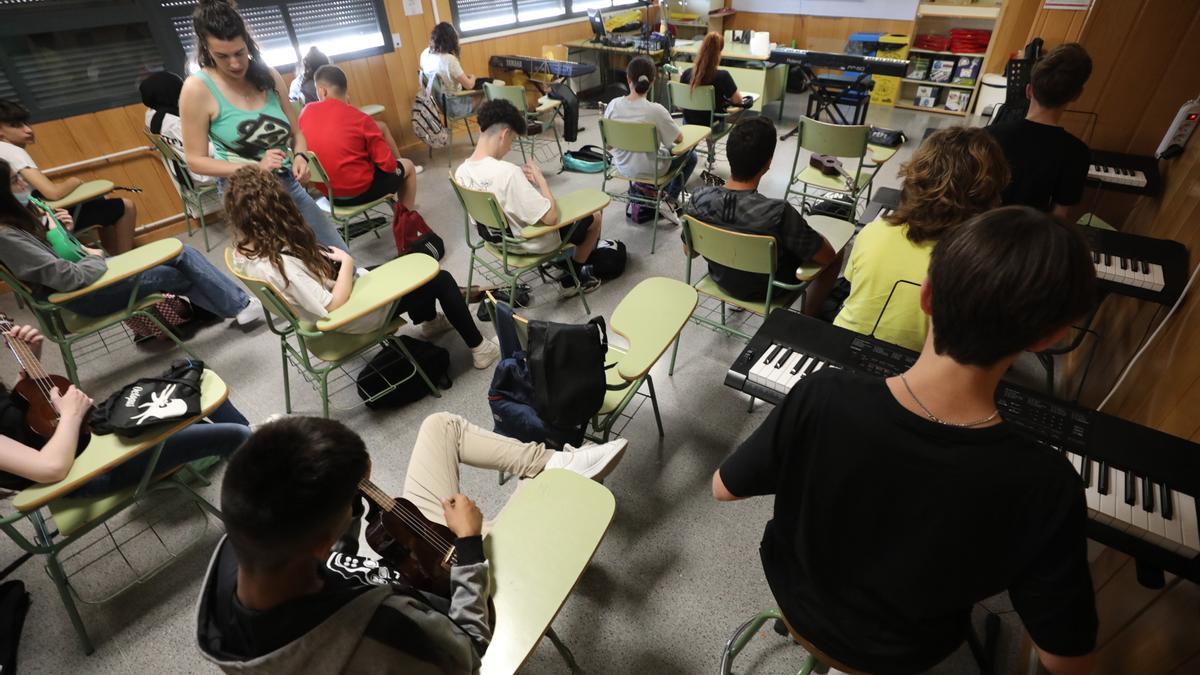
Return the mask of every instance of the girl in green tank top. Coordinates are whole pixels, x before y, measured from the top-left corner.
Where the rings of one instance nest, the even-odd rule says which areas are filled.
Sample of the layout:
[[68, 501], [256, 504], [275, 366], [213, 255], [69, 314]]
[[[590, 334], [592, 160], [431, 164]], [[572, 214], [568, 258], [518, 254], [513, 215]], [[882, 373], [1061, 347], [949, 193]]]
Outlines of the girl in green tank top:
[[219, 107], [218, 114], [209, 123], [209, 137], [214, 145], [216, 158], [233, 162], [243, 161], [247, 163], [259, 161], [267, 150], [278, 149], [291, 156], [292, 130], [288, 117], [282, 108], [277, 94], [273, 89], [266, 91], [266, 101], [261, 108], [251, 111], [243, 110], [231, 104], [204, 70], [200, 70], [197, 74], [211, 92]]

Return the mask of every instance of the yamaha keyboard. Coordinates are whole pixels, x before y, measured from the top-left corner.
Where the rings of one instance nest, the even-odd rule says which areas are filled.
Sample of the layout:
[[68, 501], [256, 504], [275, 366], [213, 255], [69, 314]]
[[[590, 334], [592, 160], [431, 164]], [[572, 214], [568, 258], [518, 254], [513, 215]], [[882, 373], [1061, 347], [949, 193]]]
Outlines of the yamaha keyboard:
[[820, 52], [782, 47], [777, 47], [770, 52], [769, 61], [782, 64], [804, 66], [810, 68], [833, 68], [869, 74], [902, 77], [906, 76], [910, 61], [852, 54]]
[[567, 78], [584, 76], [596, 72], [596, 65], [587, 63], [580, 63], [517, 55], [492, 55], [489, 60], [489, 67], [504, 70], [520, 70], [529, 75], [541, 73], [547, 73], [555, 77]]
[[[1200, 495], [1200, 445], [1099, 412], [1087, 410], [1024, 387], [1002, 382], [997, 392], [997, 406], [1004, 420], [1020, 433], [1054, 451], [1063, 453], [1084, 481], [1088, 512], [1087, 535], [1096, 541], [1130, 555], [1146, 568], [1167, 571], [1200, 584], [1200, 522], [1195, 501]], [[803, 378], [826, 369], [840, 369], [886, 377], [907, 369], [918, 356], [912, 351], [783, 309], [772, 312], [728, 371], [724, 384], [776, 405]]]
[[1170, 306], [1178, 299], [1186, 283], [1189, 270], [1189, 255], [1185, 245], [1172, 240], [1155, 238], [1084, 226], [1083, 231], [1092, 246], [1092, 257], [1101, 289]]

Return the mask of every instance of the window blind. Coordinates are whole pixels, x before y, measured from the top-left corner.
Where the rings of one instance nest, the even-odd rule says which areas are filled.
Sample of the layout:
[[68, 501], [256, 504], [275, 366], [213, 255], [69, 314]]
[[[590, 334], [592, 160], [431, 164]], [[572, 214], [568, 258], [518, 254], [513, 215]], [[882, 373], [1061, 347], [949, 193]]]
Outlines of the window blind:
[[0, 100], [16, 100], [18, 99], [16, 91], [8, 79], [3, 69], [0, 69]]
[[[276, 6], [263, 6], [238, 9], [246, 25], [259, 47], [265, 61], [272, 66], [289, 65], [295, 63], [298, 59], [280, 9]], [[190, 66], [195, 63], [196, 49], [196, 41], [190, 11], [185, 14], [175, 16], [171, 19], [172, 27], [182, 45]], [[195, 0], [163, 0], [162, 5], [176, 10], [195, 5]]]
[[310, 0], [288, 4], [288, 12], [303, 56], [313, 45], [328, 56], [334, 56], [382, 46], [385, 42], [375, 4], [372, 0]]
[[563, 0], [517, 0], [517, 8], [518, 20], [523, 22], [563, 16], [567, 13]]
[[34, 98], [33, 105], [41, 109], [65, 107], [123, 99], [136, 95], [138, 82], [146, 73], [163, 68], [163, 62], [146, 24], [129, 24], [81, 30], [34, 34], [11, 40], [6, 47], [17, 76], [26, 83]]
[[461, 32], [466, 32], [491, 27], [498, 27], [516, 22], [516, 15], [511, 0], [456, 0], [458, 27]]

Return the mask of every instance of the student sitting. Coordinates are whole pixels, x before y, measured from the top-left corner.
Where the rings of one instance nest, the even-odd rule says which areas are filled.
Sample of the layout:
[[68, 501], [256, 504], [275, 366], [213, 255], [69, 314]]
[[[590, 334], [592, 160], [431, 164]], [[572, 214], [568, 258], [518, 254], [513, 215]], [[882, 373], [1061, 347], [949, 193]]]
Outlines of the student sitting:
[[1010, 166], [1012, 181], [1001, 196], [1004, 204], [1020, 204], [1051, 212], [1062, 218], [1067, 218], [1071, 207], [1081, 202], [1090, 162], [1090, 152], [1086, 144], [1061, 127], [1061, 120], [1069, 105], [1080, 97], [1092, 70], [1092, 62], [1085, 49], [1077, 43], [1059, 45], [1034, 65], [1027, 91], [1030, 107], [1025, 119], [986, 127], [999, 141]]
[[927, 319], [920, 307], [919, 284], [926, 277], [931, 253], [937, 241], [952, 229], [980, 213], [999, 205], [1000, 193], [1008, 181], [1008, 169], [999, 145], [981, 128], [950, 127], [929, 135], [899, 172], [903, 180], [899, 207], [892, 213], [868, 224], [856, 236], [844, 274], [852, 288], [833, 324], [864, 334], [873, 334], [880, 339], [918, 352], [926, 341]]
[[227, 672], [310, 673], [477, 673], [491, 638], [489, 564], [484, 555], [481, 512], [472, 500], [459, 493], [459, 465], [513, 472], [526, 479], [551, 468], [562, 468], [599, 480], [614, 467], [624, 451], [625, 439], [559, 454], [540, 445], [523, 443], [482, 430], [456, 415], [439, 412], [422, 422], [408, 467], [403, 495], [430, 520], [447, 526], [455, 536], [456, 563], [450, 570], [451, 599], [415, 590], [398, 580], [394, 584], [379, 578], [377, 561], [334, 552], [332, 548], [353, 528], [359, 481], [370, 476], [371, 459], [360, 437], [338, 421], [307, 417], [288, 417], [263, 425], [231, 459], [222, 481], [221, 506], [227, 535], [217, 546], [202, 588], [198, 607], [197, 638], [203, 655]]
[[[14, 400], [8, 390], [0, 382], [0, 488], [21, 489], [35, 483], [54, 483], [66, 477], [75, 460], [81, 428], [91, 411], [93, 400], [73, 385], [65, 391], [53, 389], [47, 394], [59, 413], [59, 421], [54, 433], [48, 440], [32, 434], [26, 421], [23, 404]], [[227, 401], [209, 416], [213, 424], [196, 423], [168, 437], [155, 468], [163, 472], [203, 457], [229, 455], [251, 435], [246, 418]], [[74, 496], [102, 494], [136, 485], [142, 477], [151, 458], [150, 453], [144, 453], [98, 476], [70, 494]], [[6, 342], [20, 342], [38, 359], [41, 353], [44, 337], [36, 328], [18, 324], [2, 335]], [[20, 372], [19, 381], [29, 377], [25, 372]]]
[[[68, 227], [70, 218], [63, 210], [53, 215], [40, 213], [30, 202], [30, 187], [19, 174], [11, 170], [7, 162], [0, 160], [0, 261], [40, 299], [52, 293], [73, 291], [91, 284], [101, 277], [108, 267], [101, 251], [83, 247], [67, 237], [73, 260], [58, 253], [51, 243], [53, 229]], [[118, 311], [127, 305], [133, 284], [138, 283], [138, 297], [166, 292], [184, 295], [197, 306], [221, 317], [233, 318], [238, 325], [246, 325], [263, 318], [261, 302], [250, 297], [231, 279], [219, 271], [201, 254], [185, 244], [181, 253], [176, 259], [141, 273], [137, 278], [117, 282], [64, 305], [73, 312], [87, 316], [102, 316]]]
[[[790, 284], [798, 267], [811, 261], [825, 268], [806, 293], [804, 312], [811, 315], [818, 311], [838, 272], [836, 261], [839, 255], [823, 237], [807, 225], [799, 211], [784, 200], [767, 197], [758, 192], [759, 184], [770, 168], [776, 144], [776, 131], [772, 121], [763, 117], [754, 117], [737, 124], [730, 132], [727, 149], [732, 178], [723, 186], [704, 186], [694, 192], [687, 207], [687, 213], [700, 221], [736, 232], [773, 236], [776, 240], [777, 278]], [[768, 280], [767, 276], [733, 269], [708, 260], [709, 275], [721, 289], [735, 298], [750, 301], [764, 301]]]
[[[744, 95], [739, 90], [731, 75], [727, 71], [718, 69], [724, 44], [722, 34], [715, 32], [710, 32], [704, 37], [694, 66], [687, 69], [680, 78], [681, 83], [690, 84], [693, 92], [697, 86], [712, 85], [716, 94], [714, 100], [714, 113], [724, 113], [729, 106], [741, 106]], [[683, 110], [683, 117], [685, 124], [709, 126], [710, 117], [701, 111]], [[717, 130], [723, 128], [725, 119], [718, 119]]]
[[[11, 101], [0, 100], [0, 160], [6, 161], [13, 171], [18, 172], [40, 197], [48, 201], [57, 201], [68, 196], [83, 183], [82, 178], [72, 177], [57, 181], [43, 174], [25, 148], [36, 141], [28, 112], [21, 104]], [[108, 252], [114, 255], [134, 249], [134, 231], [137, 215], [136, 206], [131, 200], [123, 198], [95, 198], [78, 206], [77, 219], [73, 226], [83, 229], [99, 225], [101, 242]]]
[[451, 117], [461, 117], [469, 114], [480, 100], [480, 96], [461, 97], [448, 95], [468, 89], [481, 89], [484, 82], [492, 81], [491, 78], [481, 77], [465, 74], [460, 61], [461, 52], [458, 35], [453, 25], [443, 21], [435, 26], [431, 32], [428, 47], [423, 50], [419, 57], [419, 67], [427, 79], [440, 78], [441, 91], [447, 94], [446, 103], [449, 109], [444, 112]]
[[[274, 177], [256, 167], [244, 167], [229, 178], [225, 199], [225, 210], [234, 229], [234, 265], [239, 273], [268, 282], [298, 313], [301, 320], [316, 322], [348, 301], [354, 284], [356, 271], [353, 259], [345, 250], [320, 246], [293, 203]], [[380, 329], [399, 313], [406, 313], [428, 339], [454, 328], [471, 351], [474, 368], [489, 368], [499, 357], [499, 348], [495, 343], [484, 339], [476, 326], [456, 281], [448, 271], [442, 269], [432, 280], [405, 295], [391, 314], [384, 307], [339, 329], [342, 333], [367, 333]], [[441, 305], [444, 314], [438, 313], [435, 302]]]
[[769, 586], [790, 627], [824, 663], [840, 670], [898, 673], [922, 672], [940, 662], [962, 644], [973, 604], [1005, 590], [1037, 648], [1042, 664], [1055, 675], [1089, 672], [1098, 628], [1085, 539], [1086, 509], [1082, 483], [1062, 453], [1031, 441], [997, 413], [995, 398], [1000, 379], [1019, 354], [1051, 347], [1094, 304], [1094, 274], [1089, 246], [1073, 227], [1025, 206], [991, 210], [946, 233], [936, 248], [921, 293], [921, 306], [933, 323], [919, 358], [907, 372], [887, 379], [830, 368], [806, 377], [713, 475], [712, 490], [719, 501], [775, 494], [774, 517], [765, 530], [760, 551]]
[[347, 95], [348, 82], [343, 71], [336, 66], [328, 65], [320, 68], [314, 77], [319, 102], [307, 105], [301, 112], [298, 123], [308, 141], [308, 148], [316, 153], [328, 175], [331, 186], [317, 186], [324, 192], [339, 195], [333, 200], [336, 205], [352, 206], [369, 203], [390, 194], [395, 194], [400, 204], [409, 209], [414, 208], [416, 192], [416, 170], [409, 159], [397, 159], [374, 120], [349, 103]]
[[[179, 115], [179, 99], [183, 84], [182, 78], [168, 71], [159, 71], [150, 75], [140, 83], [139, 88], [143, 104], [148, 108], [145, 114], [145, 126], [148, 131], [158, 135], [178, 153], [180, 157], [184, 157], [181, 122]], [[216, 179], [210, 176], [198, 174], [189, 170], [190, 177], [194, 185], [199, 186], [213, 183]], [[173, 180], [178, 181], [169, 165], [166, 169]], [[215, 151], [209, 142], [209, 156]]]
[[[456, 171], [455, 178], [462, 186], [475, 190], [485, 190], [493, 194], [500, 207], [517, 228], [535, 224], [554, 225], [558, 223], [559, 213], [549, 186], [538, 165], [530, 159], [522, 168], [503, 159], [511, 150], [514, 140], [526, 132], [526, 118], [508, 101], [499, 99], [486, 102], [480, 107], [477, 118], [481, 134], [473, 153]], [[595, 247], [601, 231], [601, 211], [597, 211], [573, 225], [558, 229], [558, 238], [548, 234], [507, 247], [510, 252], [530, 254], [549, 253], [557, 248], [562, 240], [575, 245], [573, 259], [582, 290], [587, 294], [601, 285], [586, 262]], [[568, 275], [560, 282], [564, 293], [571, 294], [577, 292], [574, 283]], [[479, 226], [480, 235], [492, 242], [499, 242], [499, 237]], [[510, 229], [510, 235], [519, 236]]]
[[[655, 78], [656, 66], [647, 56], [637, 56], [630, 61], [627, 67], [627, 80], [630, 93], [626, 96], [611, 100], [603, 113], [604, 118], [626, 122], [649, 123], [656, 127], [662, 151], [669, 152], [673, 145], [683, 140], [682, 131], [665, 107], [646, 98]], [[611, 151], [618, 173], [628, 177], [654, 177], [657, 161], [658, 175], [666, 174], [682, 165], [684, 170], [666, 186], [666, 195], [669, 200], [676, 201], [691, 175], [697, 162], [695, 150], [669, 160], [652, 153], [631, 152], [614, 148]], [[661, 212], [670, 221], [678, 224], [678, 218], [672, 208]]]
[[289, 88], [288, 96], [290, 100], [298, 102], [305, 105], [313, 103], [319, 100], [315, 86], [315, 75], [318, 69], [331, 63], [329, 58], [314, 45], [300, 62], [298, 71]]

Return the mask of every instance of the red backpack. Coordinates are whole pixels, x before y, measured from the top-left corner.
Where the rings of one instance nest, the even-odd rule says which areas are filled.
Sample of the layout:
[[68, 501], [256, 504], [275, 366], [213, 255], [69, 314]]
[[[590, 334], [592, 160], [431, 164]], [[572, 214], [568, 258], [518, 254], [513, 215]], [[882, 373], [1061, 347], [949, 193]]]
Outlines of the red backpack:
[[445, 252], [444, 242], [440, 236], [431, 229], [419, 213], [397, 203], [392, 228], [398, 253], [401, 256], [411, 253], [424, 253], [437, 260], [441, 260]]

